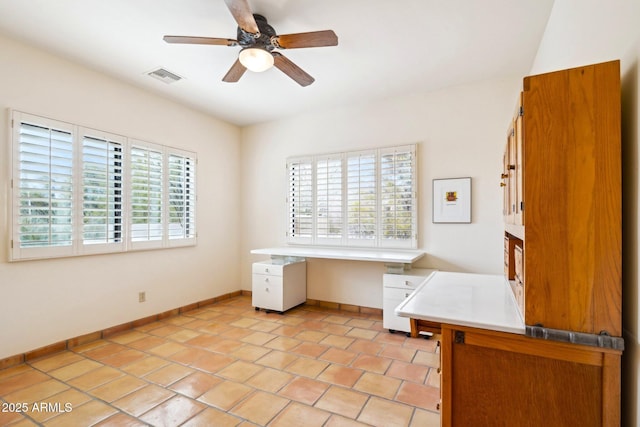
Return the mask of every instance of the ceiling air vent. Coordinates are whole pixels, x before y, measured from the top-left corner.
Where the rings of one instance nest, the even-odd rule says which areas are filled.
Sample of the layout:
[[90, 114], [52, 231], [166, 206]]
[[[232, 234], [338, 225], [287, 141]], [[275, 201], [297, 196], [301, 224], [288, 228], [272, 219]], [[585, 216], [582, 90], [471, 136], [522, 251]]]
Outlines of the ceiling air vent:
[[173, 83], [182, 79], [183, 78], [163, 68], [160, 68], [153, 71], [147, 73], [148, 75], [161, 81], [165, 83], [169, 84]]

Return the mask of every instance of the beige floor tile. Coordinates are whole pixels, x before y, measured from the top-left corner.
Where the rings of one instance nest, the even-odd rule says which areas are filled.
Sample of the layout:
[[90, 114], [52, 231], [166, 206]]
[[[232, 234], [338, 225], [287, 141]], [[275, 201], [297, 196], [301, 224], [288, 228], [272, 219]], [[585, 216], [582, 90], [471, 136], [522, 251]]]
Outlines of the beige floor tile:
[[221, 339], [208, 347], [209, 350], [224, 354], [228, 354], [231, 352], [236, 350], [245, 344], [241, 341], [232, 339], [228, 339], [224, 338], [225, 339]]
[[[69, 389], [62, 392], [44, 399], [43, 402], [50, 403], [55, 407], [56, 405], [61, 408], [66, 408], [66, 405], [71, 405], [71, 408], [76, 408], [92, 400], [91, 397], [84, 393], [73, 389]], [[36, 412], [32, 411], [28, 415], [37, 422], [42, 423], [60, 414], [56, 413], [58, 412], [44, 411]]]
[[347, 350], [359, 353], [363, 353], [373, 355], [377, 355], [384, 349], [384, 345], [379, 343], [373, 342], [366, 340], [358, 339], [351, 344]]
[[355, 361], [353, 361], [351, 365], [352, 367], [362, 369], [367, 371], [381, 374], [385, 373], [391, 364], [392, 360], [387, 358], [380, 357], [366, 354], [364, 354], [357, 357]]
[[251, 329], [255, 331], [267, 332], [271, 332], [280, 327], [282, 326], [278, 323], [269, 321], [261, 321], [249, 327], [249, 329]]
[[386, 377], [382, 375], [367, 372], [363, 374], [361, 378], [356, 383], [353, 388], [360, 391], [389, 399], [393, 399], [401, 383], [398, 379]]
[[236, 381], [243, 382], [247, 381], [250, 378], [255, 375], [264, 368], [261, 366], [251, 363], [239, 360], [229, 365], [216, 374], [224, 378]]
[[263, 347], [251, 344], [246, 344], [230, 353], [230, 357], [231, 356], [247, 361], [254, 361], [260, 358], [271, 351], [271, 350]]
[[42, 401], [52, 396], [69, 389], [69, 386], [62, 382], [52, 379], [50, 379], [45, 381], [36, 383], [27, 387], [5, 395], [0, 396], [6, 403], [26, 403], [30, 404], [36, 402]]
[[127, 349], [124, 345], [116, 343], [109, 342], [96, 348], [84, 351], [83, 354], [86, 356], [96, 360], [101, 360], [107, 357], [112, 356], [117, 353], [123, 351]]
[[71, 385], [85, 391], [94, 388], [111, 381], [119, 377], [124, 375], [122, 372], [114, 368], [107, 366], [103, 366], [79, 376], [67, 382]]
[[69, 412], [63, 413], [52, 418], [46, 422], [46, 427], [62, 427], [88, 425], [92, 425], [113, 415], [118, 412], [115, 409], [99, 401], [90, 401], [77, 407], [73, 407]]
[[284, 409], [269, 425], [271, 427], [298, 427], [302, 426], [309, 427], [322, 427], [332, 414], [322, 410], [293, 402]]
[[233, 427], [238, 426], [243, 420], [239, 418], [214, 408], [207, 408], [192, 418], [180, 427]]
[[298, 333], [295, 336], [296, 339], [318, 343], [319, 342], [326, 337], [327, 337], [328, 333], [320, 331], [314, 331], [312, 330], [299, 332], [301, 330], [298, 328], [294, 328]]
[[154, 354], [162, 357], [166, 357], [174, 354], [187, 348], [184, 345], [173, 342], [164, 342], [164, 343], [154, 347], [147, 349], [147, 351]]
[[328, 388], [329, 384], [319, 381], [301, 377], [297, 377], [278, 392], [278, 394], [287, 398], [309, 405], [313, 405], [322, 395]]
[[293, 338], [278, 336], [264, 345], [269, 348], [282, 351], [286, 351], [291, 349], [295, 347], [301, 343], [301, 341]]
[[352, 387], [363, 374], [362, 370], [339, 365], [331, 365], [324, 370], [316, 379], [333, 384], [341, 385], [347, 387]]
[[423, 410], [419, 409], [416, 409], [410, 425], [412, 427], [440, 427], [440, 415], [437, 413]]
[[348, 365], [357, 357], [357, 353], [348, 350], [338, 349], [332, 347], [330, 348], [318, 358], [323, 360], [344, 365]]
[[329, 364], [328, 362], [300, 357], [295, 361], [288, 365], [285, 369], [286, 371], [302, 376], [313, 378], [317, 377]]
[[130, 363], [143, 359], [147, 355], [139, 350], [132, 349], [128, 349], [117, 353], [109, 357], [102, 359], [100, 362], [114, 367], [121, 367]]
[[340, 416], [333, 414], [324, 426], [325, 427], [357, 427], [370, 426], [370, 424], [366, 424]]
[[298, 357], [292, 354], [284, 352], [278, 351], [272, 351], [263, 357], [257, 360], [256, 363], [267, 366], [277, 369], [283, 369], [290, 364], [299, 359]]
[[49, 376], [50, 375], [58, 379], [63, 381], [67, 381], [74, 378], [103, 366], [103, 365], [95, 361], [86, 359], [81, 361], [73, 363], [69, 365], [59, 368], [49, 372]]
[[229, 324], [234, 327], [243, 328], [249, 328], [254, 325], [255, 325], [261, 322], [259, 320], [245, 317], [241, 318]]
[[340, 324], [344, 324], [348, 322], [352, 318], [336, 315], [330, 315], [323, 319], [323, 320], [327, 322]]
[[127, 395], [122, 398], [112, 402], [113, 405], [127, 413], [132, 415], [138, 417], [149, 410], [172, 397], [175, 393], [161, 387], [154, 385], [149, 385], [145, 387]]
[[278, 370], [270, 368], [264, 368], [261, 372], [247, 380], [246, 384], [258, 389], [274, 393], [281, 389], [281, 388], [292, 380], [294, 376], [288, 373]]
[[435, 411], [440, 398], [440, 389], [438, 388], [428, 386], [405, 381], [401, 386], [396, 398], [396, 400], [411, 405], [425, 409]]
[[199, 401], [216, 407], [227, 412], [250, 393], [254, 391], [254, 389], [243, 384], [230, 381], [224, 381], [219, 384], [198, 398]]
[[166, 337], [168, 339], [179, 342], [185, 342], [195, 338], [199, 336], [201, 334], [197, 332], [187, 329], [182, 329]]
[[114, 336], [109, 337], [109, 341], [125, 345], [138, 340], [148, 337], [148, 334], [134, 330], [121, 333]]
[[191, 366], [210, 373], [214, 373], [226, 367], [235, 361], [233, 357], [221, 354], [211, 352], [207, 352], [207, 353], [193, 362]]
[[126, 375], [115, 380], [109, 383], [105, 384], [90, 391], [90, 394], [99, 398], [107, 402], [113, 402], [148, 385], [148, 383], [136, 377]]
[[60, 353], [50, 356], [33, 361], [29, 362], [30, 365], [42, 371], [47, 372], [51, 371], [70, 364], [83, 360], [82, 356], [79, 355], [71, 351], [65, 351]]
[[415, 356], [412, 361], [415, 364], [425, 365], [430, 367], [434, 367], [436, 368], [440, 366], [440, 354], [426, 351], [418, 350]]
[[414, 409], [410, 406], [382, 399], [373, 396], [367, 403], [358, 417], [357, 420], [368, 424], [393, 427], [404, 427], [409, 425]]
[[364, 339], [373, 339], [377, 336], [379, 332], [367, 329], [360, 328], [356, 328], [354, 327], [344, 335], [346, 336]]
[[184, 396], [175, 396], [157, 406], [145, 413], [140, 418], [141, 420], [148, 423], [153, 426], [173, 426], [178, 426], [194, 416], [206, 408], [206, 405]]
[[128, 415], [123, 413], [118, 413], [98, 423], [93, 427], [147, 427], [148, 424], [140, 421], [134, 417]]
[[441, 379], [441, 374], [437, 372], [437, 368], [430, 368], [430, 370], [427, 376], [427, 380], [425, 382], [426, 385], [440, 389]]
[[325, 323], [325, 324], [322, 330], [324, 332], [334, 335], [342, 336], [348, 333], [352, 328], [353, 327], [345, 325], [339, 324], [329, 323]]
[[284, 325], [285, 326], [281, 326], [274, 330], [270, 332], [277, 335], [278, 335], [290, 337], [294, 337], [299, 334], [300, 334], [301, 328], [296, 326]]
[[369, 397], [366, 393], [362, 393], [338, 386], [331, 386], [315, 405], [315, 407], [326, 410], [330, 412], [342, 415], [349, 418], [355, 419], [361, 411], [364, 405], [367, 401]]
[[291, 352], [299, 355], [308, 357], [312, 358], [316, 358], [326, 352], [330, 347], [325, 345], [308, 342], [304, 342], [299, 345], [295, 347], [290, 350]]
[[418, 383], [422, 383], [424, 382], [429, 371], [428, 367], [416, 365], [413, 364], [395, 360], [392, 363], [386, 373], [386, 375], [393, 377]]
[[166, 342], [165, 340], [159, 337], [153, 336], [146, 336], [146, 337], [127, 344], [130, 347], [141, 350], [147, 350], [151, 348], [156, 347]]
[[368, 329], [372, 328], [375, 324], [374, 320], [363, 319], [353, 318], [351, 319], [345, 323], [345, 325], [359, 328]]
[[175, 363], [171, 363], [145, 376], [145, 379], [165, 387], [176, 382], [181, 379], [194, 372], [193, 369]]
[[387, 345], [380, 351], [379, 356], [390, 358], [406, 362], [411, 362], [416, 354], [417, 350], [410, 348], [403, 347], [394, 345]]
[[194, 346], [205, 349], [212, 345], [221, 340], [221, 338], [217, 336], [206, 333], [202, 333], [195, 336], [184, 342], [191, 346]]
[[154, 356], [148, 356], [142, 359], [129, 364], [119, 369], [132, 375], [143, 376], [148, 374], [170, 363], [170, 362], [164, 359]]
[[256, 332], [249, 329], [236, 327], [230, 327], [221, 333], [220, 335], [226, 338], [237, 340], [239, 340]]
[[319, 342], [324, 345], [336, 347], [344, 349], [348, 348], [356, 339], [347, 337], [335, 335], [329, 335]]
[[287, 399], [268, 393], [260, 391], [256, 391], [232, 409], [230, 413], [236, 415], [259, 425], [265, 425], [279, 413], [290, 401]]
[[172, 390], [192, 398], [197, 398], [224, 380], [220, 378], [203, 372], [197, 371], [173, 384], [169, 388]]

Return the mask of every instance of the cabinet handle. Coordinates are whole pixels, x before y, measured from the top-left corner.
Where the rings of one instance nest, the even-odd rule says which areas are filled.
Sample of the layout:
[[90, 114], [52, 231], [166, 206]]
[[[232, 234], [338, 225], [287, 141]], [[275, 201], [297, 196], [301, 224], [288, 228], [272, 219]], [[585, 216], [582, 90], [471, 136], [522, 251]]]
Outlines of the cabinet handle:
[[265, 282], [268, 283], [269, 283], [269, 278], [265, 278]]
[[269, 273], [269, 269], [267, 268], [265, 268], [265, 273]]
[[405, 293], [405, 298], [409, 297], [410, 294], [409, 293]]
[[500, 187], [506, 187], [507, 184], [503, 182], [501, 182], [500, 185]]
[[269, 288], [267, 286], [265, 289], [266, 292], [269, 292]]
[[510, 176], [508, 174], [502, 173], [501, 175], [501, 179], [506, 179]]
[[509, 169], [511, 170], [515, 170], [516, 169], [516, 165], [509, 165]]
[[410, 282], [407, 280], [405, 280], [405, 284], [406, 286], [410, 286]]
[[440, 410], [440, 406], [441, 406], [439, 402], [436, 406], [436, 409], [439, 410]]
[[440, 374], [441, 373], [441, 369], [439, 366], [437, 369], [437, 373]]

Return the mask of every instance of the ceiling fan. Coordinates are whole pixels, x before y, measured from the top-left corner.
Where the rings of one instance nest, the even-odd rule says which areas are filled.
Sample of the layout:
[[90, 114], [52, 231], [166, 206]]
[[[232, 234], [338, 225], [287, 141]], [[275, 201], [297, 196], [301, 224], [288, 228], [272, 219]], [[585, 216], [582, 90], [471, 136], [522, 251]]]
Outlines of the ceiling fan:
[[280, 35], [267, 23], [267, 19], [261, 15], [252, 13], [247, 0], [225, 0], [226, 5], [238, 24], [237, 39], [202, 37], [178, 36], [165, 35], [163, 39], [167, 43], [235, 46], [242, 47], [237, 59], [222, 80], [226, 82], [238, 82], [247, 69], [258, 72], [264, 71], [274, 66], [302, 86], [309, 86], [315, 79], [275, 49], [287, 49], [332, 46], [338, 45], [338, 39], [335, 33], [331, 30], [318, 31]]

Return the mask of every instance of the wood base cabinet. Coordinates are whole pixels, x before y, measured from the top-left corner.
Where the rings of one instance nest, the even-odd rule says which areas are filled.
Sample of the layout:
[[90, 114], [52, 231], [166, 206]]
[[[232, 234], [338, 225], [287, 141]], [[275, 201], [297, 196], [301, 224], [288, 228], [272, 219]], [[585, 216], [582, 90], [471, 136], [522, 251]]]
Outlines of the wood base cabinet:
[[442, 426], [517, 426], [521, 427], [556, 426], [620, 426], [620, 385], [621, 351], [556, 342], [519, 335], [458, 326], [442, 325], [441, 365], [441, 391], [442, 395], [441, 414]]

